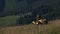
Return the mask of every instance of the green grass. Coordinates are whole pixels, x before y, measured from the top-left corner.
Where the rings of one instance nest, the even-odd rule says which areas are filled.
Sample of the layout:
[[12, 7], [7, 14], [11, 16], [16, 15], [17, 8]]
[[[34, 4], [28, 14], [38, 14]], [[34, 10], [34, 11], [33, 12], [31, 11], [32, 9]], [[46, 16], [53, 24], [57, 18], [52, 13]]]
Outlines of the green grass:
[[17, 17], [18, 18], [20, 17], [18, 16], [8, 16], [0, 18], [0, 27], [2, 26], [13, 25], [11, 24], [16, 24]]

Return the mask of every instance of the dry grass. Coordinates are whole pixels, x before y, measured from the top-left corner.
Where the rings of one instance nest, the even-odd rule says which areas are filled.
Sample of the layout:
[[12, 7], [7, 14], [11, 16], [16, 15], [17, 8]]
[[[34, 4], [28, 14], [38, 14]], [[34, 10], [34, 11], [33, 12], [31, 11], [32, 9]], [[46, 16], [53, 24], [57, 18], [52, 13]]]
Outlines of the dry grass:
[[60, 34], [60, 20], [56, 20], [54, 21], [50, 21], [49, 24], [45, 25], [38, 25], [40, 26], [31, 24], [27, 25], [21, 26], [16, 26], [8, 27], [0, 29], [0, 34]]

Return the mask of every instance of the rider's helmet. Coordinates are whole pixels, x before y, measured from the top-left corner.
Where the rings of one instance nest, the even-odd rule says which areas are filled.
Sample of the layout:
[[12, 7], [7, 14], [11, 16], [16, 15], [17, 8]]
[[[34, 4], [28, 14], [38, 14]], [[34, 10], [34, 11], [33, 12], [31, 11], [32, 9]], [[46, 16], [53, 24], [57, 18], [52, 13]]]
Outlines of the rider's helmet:
[[36, 16], [37, 17], [39, 17], [38, 13]]

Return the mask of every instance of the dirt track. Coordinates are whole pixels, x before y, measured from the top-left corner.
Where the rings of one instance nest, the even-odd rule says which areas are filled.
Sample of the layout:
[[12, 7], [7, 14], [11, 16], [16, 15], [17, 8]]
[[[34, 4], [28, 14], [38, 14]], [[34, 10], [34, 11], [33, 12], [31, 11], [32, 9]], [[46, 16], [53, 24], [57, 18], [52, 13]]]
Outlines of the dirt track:
[[49, 24], [45, 25], [39, 25], [39, 26], [31, 24], [23, 26], [16, 26], [3, 28], [0, 30], [0, 34], [47, 34], [51, 31], [55, 29], [55, 28], [59, 31], [57, 28], [60, 27], [60, 20], [56, 20], [52, 21], [49, 21]]

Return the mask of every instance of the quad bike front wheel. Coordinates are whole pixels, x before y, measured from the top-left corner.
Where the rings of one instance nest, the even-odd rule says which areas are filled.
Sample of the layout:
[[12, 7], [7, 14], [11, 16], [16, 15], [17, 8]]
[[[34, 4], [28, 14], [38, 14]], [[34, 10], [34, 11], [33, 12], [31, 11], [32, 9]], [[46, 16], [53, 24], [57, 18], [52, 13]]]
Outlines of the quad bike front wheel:
[[32, 24], [34, 24], [38, 25], [38, 21], [32, 21]]

